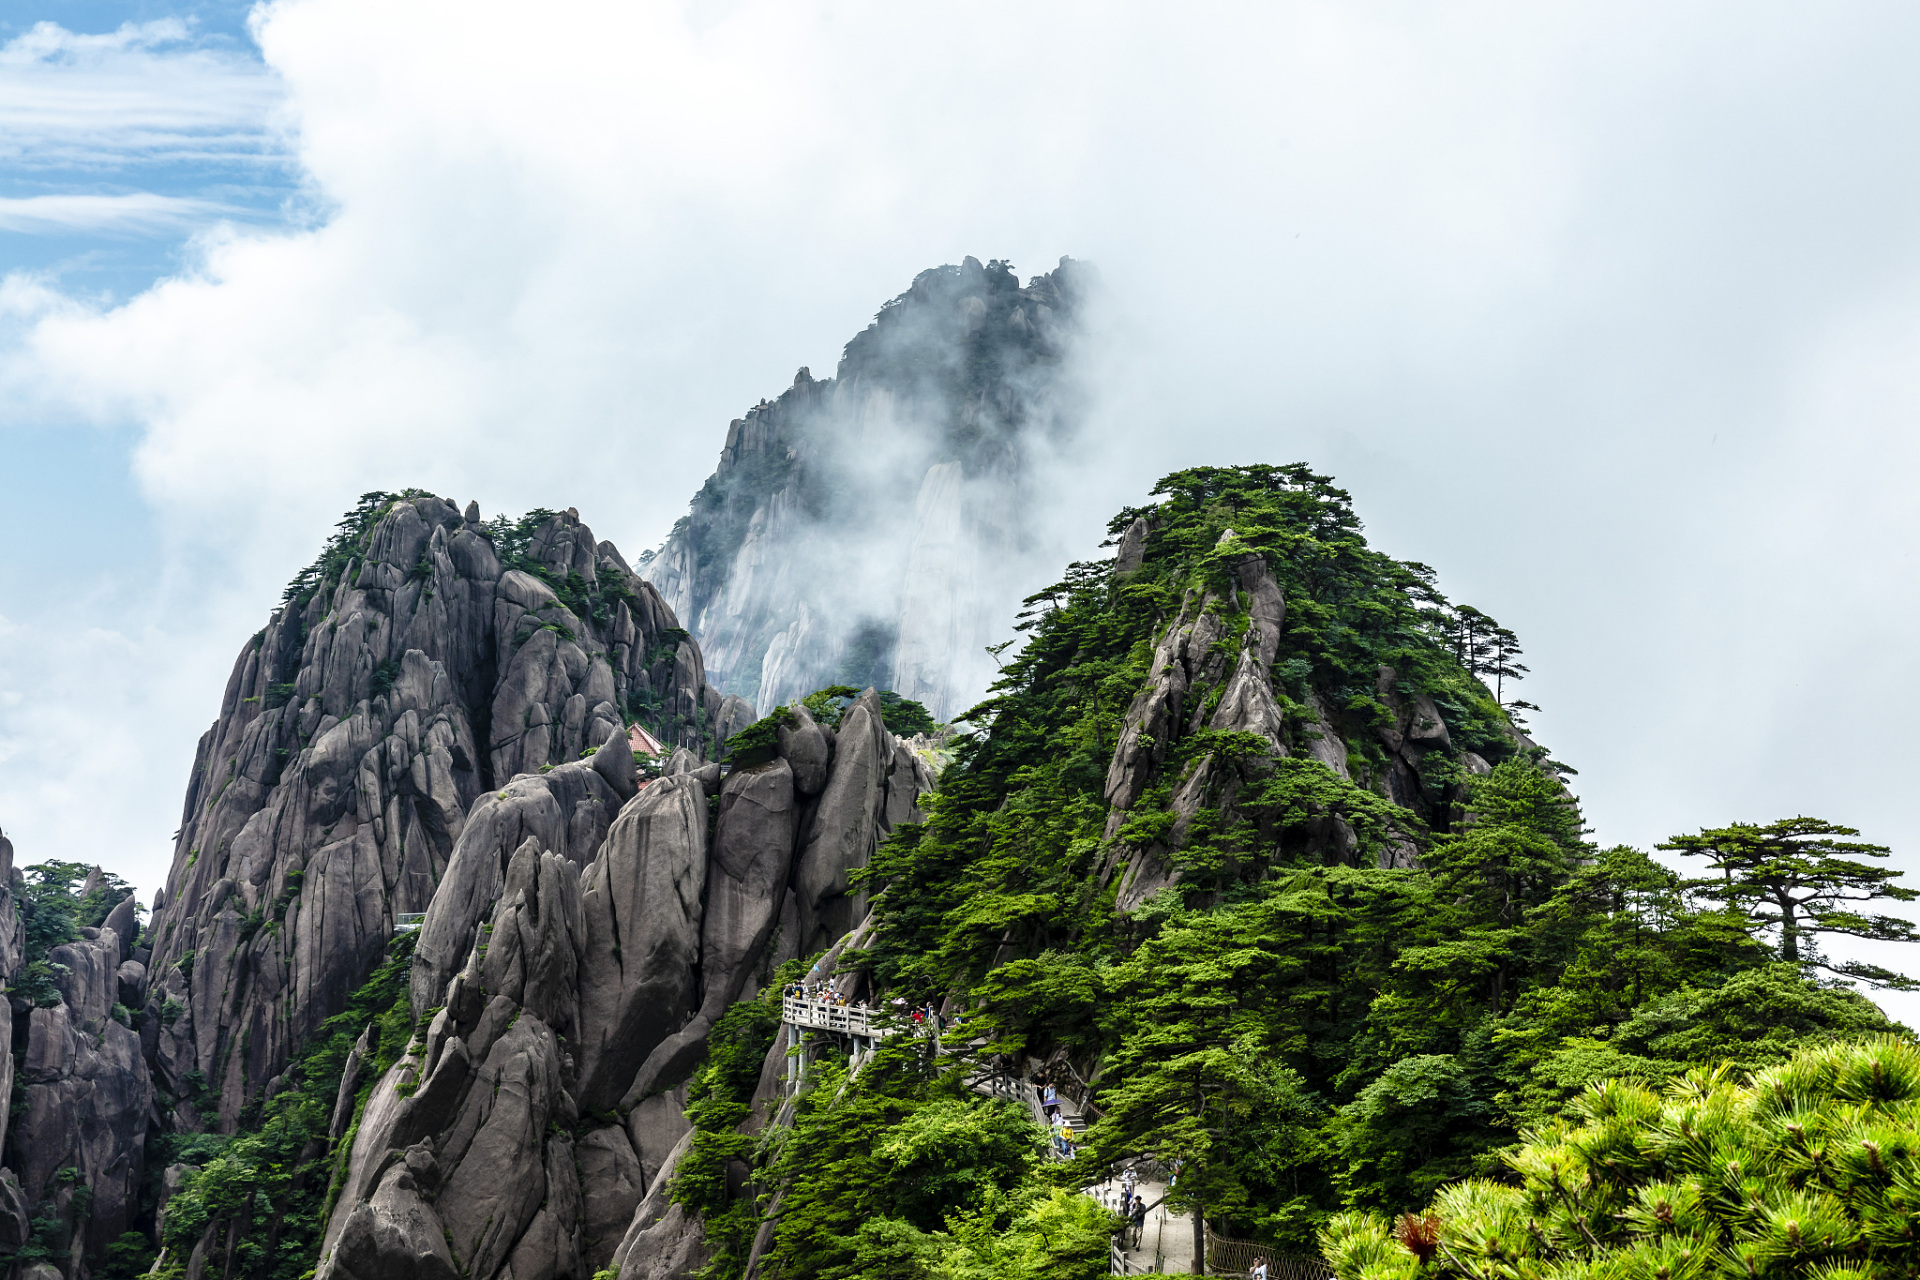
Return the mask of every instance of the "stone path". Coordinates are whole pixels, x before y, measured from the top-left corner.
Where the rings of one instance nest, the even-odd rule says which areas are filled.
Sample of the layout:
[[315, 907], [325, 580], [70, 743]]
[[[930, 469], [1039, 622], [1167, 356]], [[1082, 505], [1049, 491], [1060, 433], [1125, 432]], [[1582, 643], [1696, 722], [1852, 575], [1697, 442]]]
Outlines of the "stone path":
[[[1166, 1194], [1164, 1183], [1140, 1180], [1136, 1185], [1136, 1195], [1142, 1195], [1150, 1206], [1139, 1242], [1124, 1252], [1129, 1274], [1152, 1273], [1189, 1273], [1192, 1265], [1193, 1230], [1191, 1215], [1170, 1213], [1158, 1204]], [[1122, 1188], [1118, 1178], [1086, 1188], [1085, 1192], [1116, 1212], [1120, 1209]]]

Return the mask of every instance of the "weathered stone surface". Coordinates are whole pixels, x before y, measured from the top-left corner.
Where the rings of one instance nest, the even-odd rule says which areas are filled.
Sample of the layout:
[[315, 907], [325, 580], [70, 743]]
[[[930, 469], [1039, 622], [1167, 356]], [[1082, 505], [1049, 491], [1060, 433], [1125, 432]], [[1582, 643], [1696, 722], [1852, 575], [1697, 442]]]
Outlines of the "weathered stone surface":
[[638, 1206], [615, 1253], [614, 1264], [622, 1278], [644, 1277], [648, 1280], [681, 1280], [705, 1264], [709, 1257], [700, 1223], [668, 1198], [673, 1170], [692, 1144], [691, 1131], [671, 1151]]
[[715, 734], [717, 741], [723, 744], [735, 734], [752, 724], [759, 718], [752, 702], [729, 693], [722, 700], [719, 714], [715, 722]]
[[[1033, 542], [1038, 455], [1072, 436], [1084, 411], [1067, 358], [1091, 273], [1071, 261], [1023, 283], [1001, 264], [970, 260], [924, 273], [847, 347], [833, 379], [818, 380], [802, 369], [788, 389], [731, 423], [716, 472], [645, 572], [703, 645], [717, 684], [769, 711], [828, 684], [873, 682], [923, 702], [942, 720], [972, 704], [993, 677], [986, 628], [1016, 609], [1025, 574], [1005, 571]], [[860, 674], [849, 682], [840, 672], [857, 661]]]
[[447, 1230], [456, 1262], [470, 1277], [492, 1276], [499, 1270], [549, 1194], [544, 1153], [548, 1123], [561, 1118], [561, 1054], [552, 1030], [533, 1015], [523, 1015], [493, 1046], [453, 1125], [440, 1144], [442, 1164], [451, 1166], [435, 1204]]
[[417, 940], [410, 981], [410, 997], [417, 1014], [440, 1002], [448, 980], [465, 963], [475, 929], [499, 897], [515, 851], [530, 843], [536, 852], [554, 852], [578, 867], [591, 860], [622, 804], [616, 792], [590, 764], [574, 763], [541, 775], [525, 775], [478, 799], [452, 855], [443, 881], [429, 906]]
[[[626, 1131], [641, 1168], [641, 1191], [645, 1189], [665, 1166], [673, 1150], [687, 1134], [692, 1125], [685, 1115], [688, 1087], [685, 1083], [665, 1092], [645, 1097], [627, 1112]], [[623, 1218], [621, 1229], [627, 1224]]]
[[632, 1280], [691, 1280], [711, 1259], [700, 1220], [689, 1215], [679, 1203], [669, 1203], [652, 1225], [632, 1235], [620, 1262], [620, 1276]]
[[[187, 1071], [205, 1071], [221, 1097], [215, 1123], [230, 1126], [263, 1084], [280, 1072], [293, 1045], [337, 1009], [381, 956], [398, 914], [429, 910], [471, 818], [487, 818], [464, 874], [466, 891], [448, 898], [459, 926], [425, 940], [433, 999], [465, 957], [471, 929], [488, 911], [508, 857], [528, 835], [583, 866], [628, 791], [612, 757], [593, 767], [573, 761], [620, 729], [625, 705], [662, 706], [658, 736], [706, 749], [696, 726], [718, 697], [670, 609], [569, 511], [538, 526], [512, 566], [505, 566], [476, 510], [424, 496], [388, 502], [324, 582], [306, 582], [237, 658], [215, 723], [198, 748], [172, 871], [155, 907], [148, 984], [185, 1008], [177, 1017], [142, 1016], [158, 1073], [177, 1094]], [[592, 617], [578, 617], [533, 571], [584, 588], [597, 603]], [[479, 814], [482, 796], [514, 812]], [[125, 952], [134, 932], [111, 923]], [[580, 812], [583, 799], [606, 809], [599, 817]], [[537, 788], [513, 781], [520, 772], [540, 777]]]
[[777, 731], [777, 743], [780, 756], [787, 761], [792, 772], [794, 786], [799, 795], [809, 798], [819, 794], [826, 784], [832, 755], [832, 742], [827, 732], [817, 724], [803, 705], [795, 704], [790, 709], [796, 723], [780, 726]]
[[[63, 1168], [78, 1169], [80, 1183], [91, 1191], [91, 1206], [76, 1236], [76, 1250], [92, 1257], [131, 1226], [143, 1173], [148, 1116], [152, 1100], [150, 1079], [137, 1034], [108, 1017], [95, 1032], [84, 1030], [67, 1004], [31, 1010], [25, 1058], [17, 1065], [23, 1100], [13, 1119], [12, 1162], [19, 1171], [19, 1186], [28, 1204], [50, 1201], [67, 1206], [73, 1186], [57, 1177]], [[98, 941], [72, 945], [103, 949], [117, 956], [118, 940], [108, 933]], [[102, 957], [100, 965], [104, 982], [113, 982]]]
[[793, 861], [796, 809], [790, 768], [782, 758], [767, 764], [734, 772], [724, 785], [707, 878], [706, 903], [701, 928], [699, 976], [703, 990], [696, 1013], [650, 1052], [623, 1092], [623, 1107], [685, 1077], [701, 1056], [707, 1035], [724, 1011], [743, 995], [756, 972], [770, 973], [772, 966], [766, 950], [785, 902], [785, 888]]
[[575, 1148], [583, 1197], [583, 1227], [586, 1263], [590, 1273], [607, 1268], [646, 1189], [646, 1174], [623, 1127], [611, 1126], [590, 1131]]
[[0, 1250], [15, 1255], [31, 1235], [30, 1207], [12, 1169], [0, 1169]]
[[399, 1088], [403, 1079], [409, 1078], [415, 1065], [404, 1059], [390, 1067], [373, 1088], [361, 1117], [340, 1195], [335, 1204], [321, 1251], [322, 1258], [329, 1257], [350, 1216], [357, 1206], [370, 1197], [377, 1184], [378, 1175], [387, 1167], [390, 1138], [407, 1102]]
[[140, 930], [138, 919], [138, 902], [130, 892], [108, 914], [102, 926], [113, 931], [121, 944], [118, 958], [121, 962], [131, 960]]
[[441, 1221], [421, 1196], [413, 1173], [404, 1161], [389, 1168], [372, 1199], [352, 1208], [335, 1249], [319, 1272], [321, 1280], [459, 1280], [460, 1272], [450, 1253]]
[[351, 1121], [355, 1101], [365, 1068], [371, 1060], [374, 1047], [374, 1027], [370, 1025], [362, 1034], [351, 1049], [343, 1069], [329, 1126], [329, 1139], [336, 1141], [343, 1135]]
[[1116, 549], [1114, 568], [1115, 574], [1129, 574], [1138, 570], [1143, 565], [1146, 539], [1149, 530], [1145, 516], [1138, 516], [1123, 533]]
[[145, 1002], [146, 967], [136, 960], [128, 960], [120, 965], [116, 971], [116, 994], [118, 1002], [130, 1010], [140, 1008]]
[[636, 793], [637, 779], [633, 751], [629, 746], [625, 729], [616, 721], [592, 759], [592, 767], [606, 782], [623, 803]]
[[852, 888], [848, 873], [866, 865], [885, 826], [886, 772], [892, 761], [892, 742], [884, 727], [877, 693], [870, 688], [845, 712], [837, 732], [833, 768], [815, 810], [796, 864], [793, 882], [799, 910], [800, 934], [795, 946], [799, 955], [823, 949], [852, 928], [864, 912], [864, 894]]
[[1182, 719], [1183, 701], [1192, 679], [1188, 655], [1192, 645], [1196, 616], [1204, 616], [1212, 597], [1204, 597], [1196, 602], [1189, 595], [1155, 647], [1146, 682], [1124, 715], [1106, 781], [1106, 800], [1117, 812], [1117, 820], [1109, 822], [1109, 837], [1145, 789], [1153, 772], [1163, 763], [1165, 746], [1172, 727]]
[[793, 773], [786, 760], [777, 758], [764, 766], [734, 772], [723, 785], [708, 879], [701, 948], [702, 978], [706, 991], [701, 1012], [714, 1019], [742, 996], [779, 915], [793, 858], [797, 812]]
[[577, 949], [584, 934], [579, 873], [569, 861], [551, 852], [535, 854], [530, 844], [523, 844], [513, 858], [492, 922], [481, 972], [485, 990], [519, 1004], [562, 1034], [574, 1026], [577, 982]]
[[694, 969], [699, 957], [702, 905], [708, 865], [706, 792], [694, 773], [680, 773], [654, 782], [623, 810], [583, 879], [586, 946], [580, 972], [579, 1100], [589, 1112], [610, 1105], [623, 1095], [647, 1056], [694, 1012], [698, 995]]

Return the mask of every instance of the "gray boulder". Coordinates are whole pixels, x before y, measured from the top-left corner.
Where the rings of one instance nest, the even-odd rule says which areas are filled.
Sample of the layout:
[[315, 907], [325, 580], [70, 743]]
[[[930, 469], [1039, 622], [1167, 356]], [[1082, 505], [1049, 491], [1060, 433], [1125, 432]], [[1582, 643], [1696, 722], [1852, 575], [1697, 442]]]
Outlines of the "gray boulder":
[[621, 1097], [650, 1052], [683, 1024], [696, 1006], [695, 966], [699, 958], [703, 898], [708, 864], [707, 793], [694, 773], [681, 773], [655, 781], [623, 809], [583, 879], [583, 909], [586, 943], [580, 967], [579, 1002], [581, 1030], [577, 1040], [580, 1104], [591, 1112], [610, 1105]]
[[589, 1131], [574, 1148], [582, 1194], [583, 1227], [586, 1265], [591, 1273], [607, 1268], [646, 1189], [644, 1171], [633, 1146], [622, 1126], [610, 1126]]
[[701, 924], [699, 975], [703, 990], [696, 1014], [653, 1049], [624, 1088], [623, 1105], [630, 1106], [662, 1085], [679, 1082], [697, 1061], [714, 1022], [745, 992], [756, 972], [767, 967], [765, 949], [778, 921], [793, 860], [796, 812], [792, 773], [786, 761], [777, 758], [770, 763], [732, 772], [722, 788], [718, 820], [706, 877], [706, 902]]
[[451, 1256], [442, 1222], [421, 1195], [413, 1170], [404, 1161], [389, 1168], [372, 1198], [352, 1208], [334, 1251], [319, 1272], [321, 1280], [459, 1280], [461, 1273]]
[[1149, 529], [1144, 515], [1134, 519], [1123, 533], [1117, 546], [1113, 571], [1117, 575], [1131, 574], [1139, 569], [1144, 562], [1145, 542]]
[[714, 723], [715, 740], [723, 745], [734, 735], [754, 723], [758, 718], [753, 704], [742, 698], [729, 694], [722, 699], [719, 714]]
[[793, 884], [798, 906], [800, 935], [795, 941], [798, 955], [825, 948], [855, 925], [865, 910], [864, 894], [851, 887], [849, 872], [866, 865], [885, 826], [886, 774], [893, 760], [892, 744], [883, 724], [877, 692], [869, 688], [845, 713], [836, 734], [834, 764], [811, 820], [795, 868]]
[[417, 1015], [440, 1001], [447, 983], [467, 958], [475, 929], [500, 896], [514, 851], [531, 841], [537, 852], [552, 851], [576, 866], [586, 865], [597, 849], [623, 803], [599, 770], [578, 762], [541, 775], [525, 775], [479, 798], [453, 851], [443, 881], [427, 909], [416, 944], [410, 979], [410, 996]]
[[794, 787], [800, 796], [810, 798], [819, 794], [826, 784], [832, 756], [832, 741], [826, 731], [816, 723], [804, 706], [795, 704], [789, 709], [795, 723], [780, 726], [776, 731], [779, 755], [787, 761], [792, 772]]
[[91, 1191], [91, 1203], [84, 1217], [73, 1223], [75, 1252], [93, 1256], [131, 1227], [144, 1171], [145, 1143], [153, 1093], [138, 1034], [108, 1017], [93, 1031], [83, 1029], [67, 1004], [31, 1010], [25, 1056], [17, 1065], [20, 1104], [13, 1117], [12, 1159], [26, 1203], [52, 1202], [67, 1212], [75, 1182], [60, 1171], [77, 1169], [77, 1183]]

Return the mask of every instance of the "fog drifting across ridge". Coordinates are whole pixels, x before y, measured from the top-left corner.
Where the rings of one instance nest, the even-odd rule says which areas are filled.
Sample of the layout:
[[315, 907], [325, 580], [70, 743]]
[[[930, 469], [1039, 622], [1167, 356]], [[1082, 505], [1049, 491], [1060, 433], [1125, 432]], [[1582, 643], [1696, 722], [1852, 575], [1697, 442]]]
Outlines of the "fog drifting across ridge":
[[[500, 6], [289, 0], [260, 9], [258, 30], [321, 224], [284, 230], [206, 228], [181, 275], [111, 308], [18, 278], [0, 292], [0, 422], [136, 442], [96, 475], [130, 469], [144, 508], [116, 506], [67, 450], [15, 480], [45, 496], [0, 597], [0, 820], [25, 856], [100, 859], [150, 889], [193, 754], [236, 649], [360, 491], [418, 485], [497, 512], [570, 506], [627, 551], [658, 543], [711, 466], [725, 422], [802, 366], [830, 369], [845, 338], [919, 269], [971, 253], [1039, 271], [1065, 253], [1097, 263], [1115, 304], [1092, 422], [1046, 506], [1084, 556], [1110, 513], [1179, 465], [1305, 459], [1349, 488], [1377, 546], [1437, 566], [1447, 594], [1490, 611], [1526, 641], [1538, 733], [1570, 764], [1598, 837], [1642, 844], [1703, 824], [1804, 812], [1850, 822], [1920, 866], [1920, 822], [1905, 795], [1915, 760], [1897, 705], [1920, 607], [1914, 576], [1920, 193], [1905, 155], [1920, 119], [1920, 94], [1904, 64], [1920, 18], [1904, 6], [1413, 5], [973, 6], [964, 13], [873, 3], [553, 4], [536, 19]], [[95, 744], [116, 733], [138, 742], [103, 789]]]
[[1005, 265], [968, 258], [921, 272], [848, 346], [831, 379], [815, 380], [803, 369], [789, 389], [730, 425], [719, 467], [695, 497], [688, 517], [643, 568], [701, 643], [712, 679], [766, 711], [829, 685], [890, 688], [951, 720], [984, 697], [995, 670], [986, 646], [1007, 638], [1022, 596], [1053, 577], [1076, 547], [1048, 519], [1070, 457], [1084, 448], [1090, 315], [1100, 306], [1097, 272], [1067, 259], [1023, 285]]

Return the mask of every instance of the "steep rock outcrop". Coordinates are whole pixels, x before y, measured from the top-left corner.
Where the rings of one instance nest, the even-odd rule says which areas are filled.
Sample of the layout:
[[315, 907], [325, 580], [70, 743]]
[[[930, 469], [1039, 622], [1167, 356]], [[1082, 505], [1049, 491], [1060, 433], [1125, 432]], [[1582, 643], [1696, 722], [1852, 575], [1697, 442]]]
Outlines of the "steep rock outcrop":
[[[1308, 713], [1291, 723], [1275, 693], [1273, 666], [1283, 646], [1286, 602], [1267, 562], [1250, 552], [1228, 560], [1232, 580], [1224, 590], [1189, 590], [1158, 636], [1147, 677], [1122, 718], [1106, 781], [1108, 854], [1107, 875], [1117, 880], [1116, 908], [1127, 913], [1182, 878], [1175, 855], [1186, 843], [1192, 823], [1203, 810], [1233, 818], [1242, 793], [1270, 771], [1273, 759], [1294, 754], [1309, 756], [1343, 779], [1351, 779], [1350, 751], [1321, 692], [1313, 689], [1294, 710]], [[1373, 697], [1391, 718], [1372, 731], [1385, 753], [1385, 765], [1369, 777], [1373, 788], [1426, 823], [1444, 819], [1465, 793], [1452, 779], [1459, 770], [1484, 772], [1488, 766], [1479, 756], [1457, 760], [1457, 769], [1422, 771], [1428, 756], [1451, 761], [1456, 754], [1447, 725], [1430, 695], [1414, 689], [1403, 693], [1397, 672], [1383, 665], [1378, 671]], [[1166, 777], [1176, 741], [1202, 730], [1251, 735], [1266, 742], [1266, 757], [1200, 752], [1174, 779]], [[1151, 783], [1170, 783], [1169, 822], [1164, 836], [1133, 843], [1119, 838]], [[1120, 537], [1113, 573], [1132, 574], [1144, 563], [1152, 530], [1144, 518], [1136, 518]], [[1318, 840], [1340, 857], [1353, 850], [1356, 835], [1343, 819], [1331, 815], [1321, 820]], [[1418, 854], [1413, 842], [1390, 836], [1379, 854], [1384, 863], [1409, 866]], [[1232, 529], [1220, 538], [1220, 546], [1231, 552]], [[1236, 620], [1244, 629], [1236, 639], [1229, 632]]]
[[[681, 1275], [706, 1259], [701, 1227], [667, 1202], [666, 1185], [689, 1136], [684, 1086], [720, 1013], [803, 943], [778, 933], [799, 899], [815, 932], [859, 901], [846, 885], [891, 823], [917, 817], [917, 798], [930, 782], [924, 763], [881, 725], [877, 694], [870, 689], [848, 709], [837, 734], [798, 716], [782, 742], [794, 754], [730, 772], [680, 752], [605, 822], [565, 823], [555, 795], [615, 794], [588, 761], [523, 778], [476, 806], [418, 940], [410, 991], [419, 1013], [438, 1012], [367, 1101], [327, 1235], [320, 1277], [379, 1276], [442, 1266], [426, 1235], [444, 1239], [447, 1263], [472, 1280], [585, 1277], [613, 1262], [641, 1275]], [[799, 793], [797, 774], [819, 769], [814, 800]], [[464, 962], [448, 965], [464, 926]], [[779, 1073], [768, 1067], [766, 1089], [778, 1091]]]
[[333, 1013], [382, 953], [398, 915], [430, 911], [444, 877], [457, 870], [462, 891], [437, 911], [424, 952], [442, 970], [497, 891], [509, 854], [528, 835], [584, 864], [625, 797], [605, 773], [572, 764], [638, 716], [666, 741], [707, 751], [723, 704], [670, 608], [570, 511], [490, 524], [438, 497], [370, 495], [235, 663], [216, 723], [200, 742], [167, 888], [156, 908], [142, 1027], [165, 1091], [182, 1097], [186, 1072], [203, 1071], [219, 1097], [214, 1123], [229, 1128], [299, 1041]]
[[[10, 984], [29, 961], [45, 959], [50, 990], [29, 998], [30, 983], [0, 1005], [6, 1033], [0, 1037], [0, 1123], [6, 1168], [0, 1170], [0, 1250], [19, 1249], [34, 1227], [57, 1221], [78, 1274], [84, 1274], [122, 1233], [134, 1228], [143, 1177], [152, 1089], [141, 1041], [117, 1008], [130, 980], [138, 986], [140, 965], [130, 959], [139, 931], [136, 905], [129, 895], [113, 907], [102, 926], [80, 928], [78, 938], [31, 957], [24, 953], [24, 933], [15, 902], [20, 873], [12, 867], [13, 845], [0, 835], [0, 959]], [[97, 890], [103, 877], [95, 867], [85, 888]]]
[[[30, 1011], [25, 1057], [17, 1064], [20, 1103], [13, 1117], [12, 1156], [24, 1201], [69, 1222], [77, 1254], [93, 1257], [132, 1226], [144, 1169], [151, 1085], [138, 1034], [110, 1017], [91, 1028], [77, 1019], [74, 1007], [64, 1003]], [[91, 1199], [83, 1213], [73, 1198], [83, 1188]]]
[[796, 955], [821, 950], [852, 929], [865, 914], [865, 895], [850, 884], [850, 871], [865, 866], [878, 842], [896, 823], [918, 820], [917, 797], [933, 784], [924, 762], [885, 730], [877, 692], [869, 688], [846, 710], [835, 733], [833, 766], [814, 807], [792, 876], [797, 912]]
[[618, 1101], [649, 1054], [679, 1026], [695, 1003], [703, 897], [708, 873], [708, 811], [706, 790], [694, 774], [684, 773], [656, 781], [624, 809], [585, 877], [586, 951], [580, 994], [585, 1028], [580, 1039], [582, 1097], [589, 1110], [600, 1110]]
[[923, 273], [847, 346], [833, 379], [816, 380], [803, 368], [790, 388], [731, 423], [717, 468], [663, 547], [640, 566], [703, 645], [717, 684], [768, 708], [830, 684], [877, 684], [923, 702], [941, 719], [961, 711], [986, 688], [993, 668], [982, 649], [1023, 592], [1008, 569], [1035, 539], [1030, 498], [1037, 460], [1075, 433], [1083, 411], [1072, 354], [1092, 281], [1088, 268], [1068, 260], [1023, 285], [1006, 265], [970, 259]]

